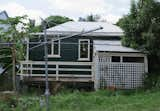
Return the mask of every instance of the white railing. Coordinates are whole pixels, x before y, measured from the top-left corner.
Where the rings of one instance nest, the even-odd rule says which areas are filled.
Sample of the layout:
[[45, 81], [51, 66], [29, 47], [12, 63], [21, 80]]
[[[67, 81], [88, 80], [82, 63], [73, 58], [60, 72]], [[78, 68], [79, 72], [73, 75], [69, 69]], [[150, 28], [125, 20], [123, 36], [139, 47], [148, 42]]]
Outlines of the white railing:
[[[64, 78], [68, 80], [73, 80], [73, 78], [80, 79], [78, 80], [83, 81], [83, 79], [87, 81], [93, 81], [94, 79], [94, 75], [93, 63], [91, 62], [62, 62], [48, 61], [48, 77], [56, 78], [54, 79], [57, 81], [59, 81], [63, 79]], [[43, 61], [21, 61], [20, 64], [20, 70], [18, 74], [18, 75], [22, 76], [33, 77], [44, 77], [45, 75], [45, 62]]]

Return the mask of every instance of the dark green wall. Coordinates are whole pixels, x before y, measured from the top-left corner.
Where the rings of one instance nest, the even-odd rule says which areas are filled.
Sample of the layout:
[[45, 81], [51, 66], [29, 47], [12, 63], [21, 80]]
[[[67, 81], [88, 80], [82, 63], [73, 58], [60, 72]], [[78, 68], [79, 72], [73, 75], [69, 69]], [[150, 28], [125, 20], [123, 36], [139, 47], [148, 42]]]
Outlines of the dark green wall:
[[[49, 58], [49, 61], [74, 61], [74, 62], [78, 61], [78, 43], [79, 39], [90, 39], [91, 43], [90, 52], [90, 61], [92, 61], [93, 48], [92, 44], [94, 39], [95, 40], [116, 40], [121, 38], [117, 37], [84, 37], [80, 36], [82, 37], [73, 37], [61, 40], [61, 50], [60, 50], [61, 52], [60, 53], [61, 57], [59, 58]], [[39, 61], [43, 61], [44, 59], [44, 46], [40, 46], [42, 47], [39, 47], [35, 49], [30, 51], [30, 57], [29, 55], [30, 60]], [[41, 38], [41, 41], [43, 41], [43, 37], [39, 38], [35, 38], [30, 40], [31, 41], [39, 41]], [[30, 45], [30, 47], [32, 47], [35, 45]]]

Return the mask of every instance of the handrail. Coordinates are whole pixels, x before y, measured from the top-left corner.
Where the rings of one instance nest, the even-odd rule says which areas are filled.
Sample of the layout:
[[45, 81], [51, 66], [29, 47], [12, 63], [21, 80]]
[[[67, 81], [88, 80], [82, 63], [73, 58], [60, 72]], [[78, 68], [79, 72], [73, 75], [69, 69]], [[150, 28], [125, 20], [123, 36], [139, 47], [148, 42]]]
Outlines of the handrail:
[[[48, 61], [48, 65], [50, 65], [52, 66], [48, 68], [48, 71], [56, 71], [49, 74], [49, 77], [55, 77], [55, 78], [57, 81], [61, 79], [59, 78], [82, 78], [80, 79], [85, 78], [91, 78], [89, 79], [93, 81], [94, 79], [93, 80], [94, 75], [92, 74], [94, 74], [93, 63], [91, 62], [68, 62], [64, 61], [66, 62], [52, 61]], [[36, 77], [40, 76], [44, 77], [46, 75], [42, 74], [35, 73], [35, 71], [45, 71], [45, 68], [40, 66], [42, 66], [46, 63], [43, 61], [20, 61], [20, 71], [18, 75], [23, 76], [29, 76]], [[64, 72], [72, 72], [71, 74], [69, 73], [65, 74]], [[85, 72], [89, 72], [90, 73], [85, 73]], [[80, 67], [77, 67], [78, 65]], [[65, 66], [70, 66], [68, 67]], [[80, 66], [85, 66], [83, 67]], [[76, 74], [79, 73], [81, 74]], [[73, 67], [71, 67], [72, 65]], [[76, 67], [74, 67], [75, 65]], [[76, 73], [74, 72], [78, 72]], [[64, 67], [61, 67], [62, 66]]]
[[[48, 65], [52, 65], [56, 64], [61, 65], [92, 65], [92, 62], [67, 62], [69, 61], [65, 62], [67, 61], [62, 62], [56, 61], [48, 61]], [[38, 64], [36, 65], [42, 65], [46, 62], [42, 61], [20, 61], [20, 64], [36, 64], [34, 65]]]

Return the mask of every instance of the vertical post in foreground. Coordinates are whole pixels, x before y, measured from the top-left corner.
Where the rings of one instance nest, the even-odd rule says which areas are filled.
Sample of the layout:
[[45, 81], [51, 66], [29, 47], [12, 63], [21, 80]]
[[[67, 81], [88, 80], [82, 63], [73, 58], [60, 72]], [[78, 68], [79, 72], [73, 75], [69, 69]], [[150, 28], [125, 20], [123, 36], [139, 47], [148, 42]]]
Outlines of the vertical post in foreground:
[[17, 90], [16, 85], [16, 54], [15, 49], [16, 51], [15, 46], [15, 44], [13, 44], [12, 49], [12, 73], [13, 87], [13, 91], [16, 92], [17, 91], [16, 88]]
[[46, 88], [45, 89], [46, 103], [46, 111], [49, 111], [49, 97], [50, 93], [49, 90], [48, 77], [48, 48], [47, 44], [48, 46], [47, 39], [46, 29], [46, 25], [47, 25], [45, 21], [43, 21], [44, 35], [44, 44], [45, 42], [44, 47], [44, 51], [45, 57], [44, 55], [45, 63], [45, 84]]

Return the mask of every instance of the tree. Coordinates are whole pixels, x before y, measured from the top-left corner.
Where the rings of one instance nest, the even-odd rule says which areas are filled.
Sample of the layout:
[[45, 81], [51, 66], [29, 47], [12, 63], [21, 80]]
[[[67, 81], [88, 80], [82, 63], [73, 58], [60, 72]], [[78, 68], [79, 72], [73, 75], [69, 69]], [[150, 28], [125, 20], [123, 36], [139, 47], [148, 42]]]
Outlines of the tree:
[[0, 23], [3, 24], [8, 24], [10, 25], [7, 31], [4, 31], [0, 33], [1, 41], [9, 43], [12, 43], [5, 47], [1, 47], [0, 52], [3, 52], [1, 53], [0, 54], [0, 60], [1, 64], [5, 70], [4, 69], [3, 73], [7, 71], [10, 68], [12, 68], [13, 86], [13, 90], [16, 91], [16, 63], [18, 62], [17, 60], [23, 59], [24, 55], [23, 45], [24, 46], [22, 43], [24, 37], [27, 37], [28, 33], [26, 32], [28, 31], [27, 24], [22, 21], [26, 18], [26, 16], [20, 17], [19, 16], [14, 18], [9, 18], [6, 20], [0, 20]]
[[[59, 15], [55, 16], [50, 16], [45, 19], [47, 22], [48, 23], [47, 28], [53, 27], [59, 24], [61, 24], [69, 21], [73, 21], [73, 20], [67, 17], [63, 16], [57, 16]], [[42, 23], [39, 25], [35, 25], [35, 20], [29, 19], [29, 25], [28, 23], [29, 28], [29, 32], [33, 33], [36, 32], [42, 32], [43, 31], [42, 24]]]
[[63, 16], [50, 16], [45, 19], [47, 21], [48, 25], [47, 29], [48, 28], [58, 25], [59, 24], [61, 24], [69, 21], [73, 21], [73, 20], [67, 17]]
[[35, 25], [35, 23], [36, 21], [32, 19], [29, 19], [28, 27], [28, 31], [31, 33], [38, 32], [42, 32], [43, 31], [41, 23], [40, 25]]
[[126, 14], [123, 18], [121, 18], [117, 24], [125, 31], [125, 35], [122, 40], [123, 45], [138, 49], [144, 51], [148, 53], [149, 61], [149, 68], [150, 72], [160, 71], [159, 69], [160, 59], [160, 37], [159, 39], [160, 31], [160, 2], [159, 2], [155, 0], [140, 0], [136, 3], [135, 1], [132, 1], [130, 12], [127, 16]]
[[91, 14], [85, 17], [86, 18], [81, 17], [80, 16], [78, 21], [86, 21], [95, 22], [99, 20], [100, 18], [100, 16], [96, 14], [96, 15]]

